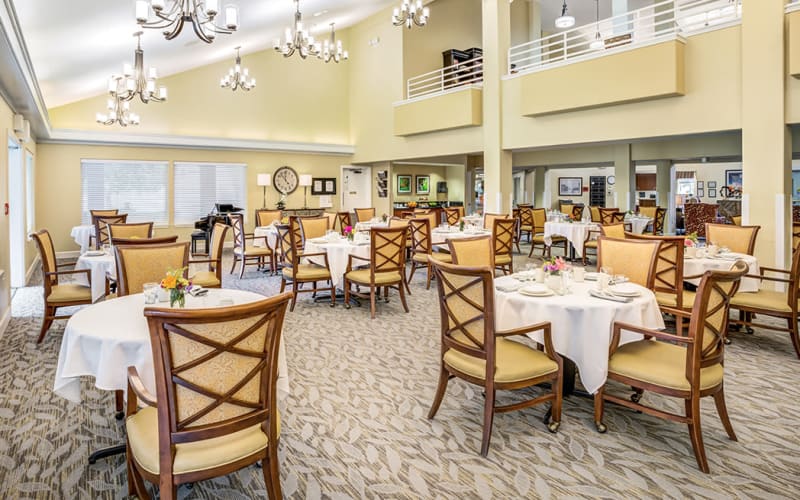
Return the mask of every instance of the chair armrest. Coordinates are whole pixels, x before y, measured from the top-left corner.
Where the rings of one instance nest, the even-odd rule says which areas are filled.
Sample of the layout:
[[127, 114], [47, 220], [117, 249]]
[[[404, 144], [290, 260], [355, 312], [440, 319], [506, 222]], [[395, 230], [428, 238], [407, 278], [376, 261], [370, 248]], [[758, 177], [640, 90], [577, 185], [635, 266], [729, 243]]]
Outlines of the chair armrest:
[[346, 270], [346, 272], [352, 271], [353, 259], [357, 259], [361, 261], [363, 261], [368, 264], [371, 262], [370, 259], [366, 259], [362, 257], [351, 254], [348, 257], [348, 262]]
[[503, 337], [526, 334], [534, 331], [543, 330], [549, 329], [551, 324], [549, 321], [510, 330], [498, 331], [494, 332], [496, 337]]
[[147, 390], [142, 381], [135, 366], [128, 366], [128, 402], [126, 415], [130, 415], [136, 412], [138, 408], [138, 404], [137, 399], [142, 401], [146, 406], [157, 407], [157, 399]]
[[73, 274], [86, 274], [87, 280], [91, 286], [91, 271], [88, 269], [81, 269], [79, 270], [56, 271], [44, 273], [44, 276], [55, 276]]
[[[686, 344], [695, 342], [693, 338], [679, 336], [672, 334], [627, 323], [619, 322], [614, 322], [613, 327], [612, 339], [609, 349], [609, 356], [613, 355], [619, 346], [621, 331], [623, 330], [642, 334], [648, 337], [654, 337], [658, 339], [684, 343]], [[678, 315], [684, 316], [682, 313]]]
[[543, 340], [544, 350], [548, 357], [559, 364], [559, 369], [562, 369], [562, 361], [560, 355], [555, 350], [553, 346], [551, 332], [551, 322], [544, 322], [536, 324], [512, 330], [508, 330], [495, 332], [495, 337], [504, 337], [523, 334], [534, 331], [543, 330]]
[[699, 274], [697, 275], [683, 276], [683, 279], [684, 281], [694, 279], [699, 279], [703, 277], [703, 274]]
[[785, 274], [791, 274], [791, 271], [783, 269], [768, 267], [760, 267], [760, 271], [763, 276], [764, 271], [780, 273]]
[[761, 275], [748, 275], [743, 276], [746, 278], [750, 278], [768, 281], [786, 283], [792, 283], [795, 281], [792, 279], [787, 279]]

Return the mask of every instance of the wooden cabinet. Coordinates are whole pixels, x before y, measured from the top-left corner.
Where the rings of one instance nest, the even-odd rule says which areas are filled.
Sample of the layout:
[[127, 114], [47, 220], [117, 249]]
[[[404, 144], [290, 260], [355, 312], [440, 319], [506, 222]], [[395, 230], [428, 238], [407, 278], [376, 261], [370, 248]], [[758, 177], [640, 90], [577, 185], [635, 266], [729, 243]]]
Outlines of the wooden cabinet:
[[636, 174], [636, 191], [654, 191], [657, 189], [656, 180], [656, 173], [647, 173], [645, 174]]

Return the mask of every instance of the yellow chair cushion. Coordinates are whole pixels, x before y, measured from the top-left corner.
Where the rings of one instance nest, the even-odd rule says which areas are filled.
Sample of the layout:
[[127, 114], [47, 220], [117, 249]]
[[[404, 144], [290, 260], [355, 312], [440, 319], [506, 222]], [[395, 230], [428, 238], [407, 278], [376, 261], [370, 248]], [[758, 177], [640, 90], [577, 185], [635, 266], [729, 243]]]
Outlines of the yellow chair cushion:
[[529, 232], [533, 231], [533, 226], [529, 225], [521, 225], [520, 228], [521, 231], [525, 232]]
[[[650, 340], [642, 340], [623, 345], [614, 353], [609, 361], [609, 372], [647, 383], [676, 390], [689, 391], [691, 386], [685, 376], [686, 358], [686, 348], [665, 342]], [[723, 368], [720, 363], [701, 369], [700, 374], [700, 389], [708, 389], [721, 383], [723, 379]]]
[[731, 307], [742, 306], [779, 312], [790, 313], [791, 309], [788, 304], [788, 298], [786, 293], [768, 290], [760, 290], [757, 292], [744, 292], [738, 293], [732, 297], [730, 303]]
[[[375, 274], [375, 285], [383, 285], [396, 283], [403, 280], [399, 272], [379, 272]], [[370, 269], [363, 269], [361, 270], [354, 270], [349, 272], [345, 275], [348, 280], [362, 284], [370, 284]]]
[[430, 254], [416, 253], [412, 256], [412, 260], [419, 263], [428, 263], [428, 257], [441, 262], [452, 263], [452, 255], [445, 253], [441, 253], [433, 252]]
[[[676, 294], [666, 292], [656, 291], [655, 294], [657, 301], [660, 306], [671, 307], [675, 308], [677, 305]], [[683, 290], [682, 307], [684, 309], [691, 310], [693, 306], [696, 295], [696, 292], [687, 290]]]
[[203, 287], [212, 288], [221, 286], [221, 283], [217, 276], [215, 272], [207, 271], [201, 271], [193, 275], [190, 279], [194, 285], [198, 285]]
[[45, 299], [50, 303], [61, 303], [81, 301], [92, 301], [91, 288], [87, 286], [83, 286], [75, 284], [64, 284], [60, 285], [52, 286], [50, 295]]
[[[249, 242], [246, 247], [245, 252], [247, 256], [252, 256], [271, 255], [272, 251], [269, 247], [257, 247], [253, 246]], [[238, 255], [242, 254], [242, 247], [238, 247], [234, 249], [234, 253]]]
[[584, 248], [591, 248], [596, 249], [597, 247], [597, 240], [592, 240], [584, 242]]
[[[552, 235], [551, 238], [551, 242], [554, 243], [560, 243], [566, 241], [566, 238], [562, 236], [556, 235]], [[544, 235], [539, 234], [541, 235], [534, 235], [533, 240], [534, 244], [535, 243], [545, 244]]]
[[[175, 445], [173, 472], [177, 474], [204, 470], [235, 462], [266, 448], [268, 443], [268, 439], [260, 424], [228, 435], [196, 442]], [[158, 437], [157, 409], [152, 407], [145, 407], [127, 418], [126, 427], [130, 451], [138, 464], [145, 470], [152, 474], [158, 475], [160, 471]], [[280, 418], [278, 414], [277, 427], [280, 434]]]
[[511, 263], [512, 261], [511, 255], [507, 254], [501, 254], [495, 256], [495, 264], [499, 266], [500, 265], [506, 265]]
[[[558, 371], [558, 364], [542, 352], [520, 343], [497, 337], [495, 353], [496, 367], [494, 381], [501, 383], [510, 383], [530, 379]], [[444, 355], [443, 359], [446, 364], [458, 371], [479, 379], [484, 379], [486, 370], [484, 360], [462, 353], [450, 348]]]
[[330, 273], [328, 269], [322, 266], [310, 264], [300, 264], [295, 275], [292, 274], [292, 268], [288, 267], [284, 267], [282, 270], [283, 275], [287, 278], [292, 279], [294, 278], [302, 280], [330, 280]]

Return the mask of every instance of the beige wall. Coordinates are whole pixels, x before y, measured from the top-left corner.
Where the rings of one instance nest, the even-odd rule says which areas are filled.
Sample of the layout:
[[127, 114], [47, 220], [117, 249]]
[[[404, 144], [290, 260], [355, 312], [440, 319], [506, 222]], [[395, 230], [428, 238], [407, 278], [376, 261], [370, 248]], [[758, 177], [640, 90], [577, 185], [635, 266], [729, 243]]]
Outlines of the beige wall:
[[482, 125], [482, 89], [467, 87], [462, 89], [401, 104], [394, 107], [394, 134], [400, 136], [406, 136], [428, 132]]
[[[705, 196], [701, 197], [701, 202], [714, 204], [723, 199], [720, 193], [720, 188], [726, 184], [725, 170], [742, 170], [742, 162], [731, 162], [729, 163], [706, 163], [680, 164], [675, 168], [679, 172], [694, 172], [696, 181], [702, 181], [704, 184], [704, 192]], [[712, 199], [709, 195], [709, 181], [716, 182], [716, 197]]]
[[[104, 126], [95, 122], [95, 113], [106, 111], [106, 94], [48, 110], [54, 128], [113, 131], [118, 133], [161, 134], [222, 138], [349, 144], [349, 62], [325, 64], [317, 60], [303, 60], [296, 56], [287, 59], [271, 50], [243, 55], [243, 63], [257, 80], [257, 87], [249, 92], [219, 88], [219, 81], [232, 65], [234, 54], [226, 61], [201, 67], [158, 80], [168, 88], [168, 102], [143, 104], [137, 100], [132, 101], [132, 109], [141, 115], [141, 125], [137, 127]], [[341, 38], [346, 48], [350, 45], [346, 29], [336, 35]]]
[[[588, 190], [582, 193], [581, 197], [573, 196], [559, 196], [559, 188], [558, 181], [559, 177], [578, 177], [582, 178], [582, 184], [583, 188], [589, 188], [589, 176], [607, 176], [614, 175], [614, 171], [613, 167], [599, 168], [594, 167], [586, 168], [574, 167], [576, 168], [557, 168], [548, 170], [550, 195], [551, 205], [546, 208], [557, 208], [559, 199], [569, 200], [575, 203], [582, 203], [587, 206], [589, 205], [589, 194]], [[606, 199], [610, 204], [614, 186], [606, 186], [612, 188], [609, 192], [607, 188]], [[541, 200], [537, 200], [537, 206], [543, 206]]]
[[[338, 210], [339, 205], [340, 175], [340, 166], [348, 164], [348, 157], [328, 156], [304, 154], [152, 148], [40, 144], [38, 150], [37, 177], [37, 226], [51, 230], [57, 251], [74, 251], [78, 248], [70, 236], [70, 228], [81, 223], [81, 178], [80, 165], [81, 159], [154, 160], [170, 161], [170, 167], [174, 161], [201, 161], [243, 163], [247, 164], [247, 226], [252, 228], [254, 209], [262, 207], [263, 188], [255, 184], [258, 173], [272, 173], [282, 165], [292, 166], [298, 174], [311, 174], [316, 177], [337, 177], [337, 195], [333, 197], [334, 207], [328, 210]], [[303, 204], [303, 189], [299, 187], [287, 199], [287, 209], [301, 208]], [[189, 227], [168, 227], [157, 230], [158, 235], [177, 234], [186, 239], [193, 229]], [[279, 193], [272, 187], [267, 187], [267, 206], [273, 208], [279, 199]], [[319, 207], [319, 197], [310, 195], [309, 189], [308, 206], [314, 208]], [[170, 208], [173, 190], [170, 185]], [[172, 169], [170, 168], [170, 182], [172, 182]]]

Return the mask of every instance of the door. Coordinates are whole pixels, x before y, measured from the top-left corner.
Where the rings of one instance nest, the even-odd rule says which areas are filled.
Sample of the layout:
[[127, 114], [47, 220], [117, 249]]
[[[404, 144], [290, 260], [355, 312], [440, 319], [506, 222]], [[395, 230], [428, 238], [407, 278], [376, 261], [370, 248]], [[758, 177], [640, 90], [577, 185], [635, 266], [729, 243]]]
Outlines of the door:
[[21, 147], [14, 137], [8, 136], [8, 172], [9, 206], [10, 284], [12, 288], [24, 287], [26, 274], [24, 258], [25, 250], [25, 213], [26, 205], [23, 156]]
[[372, 207], [371, 172], [371, 167], [342, 166], [341, 175], [341, 211], [353, 212], [355, 208], [367, 208]]

